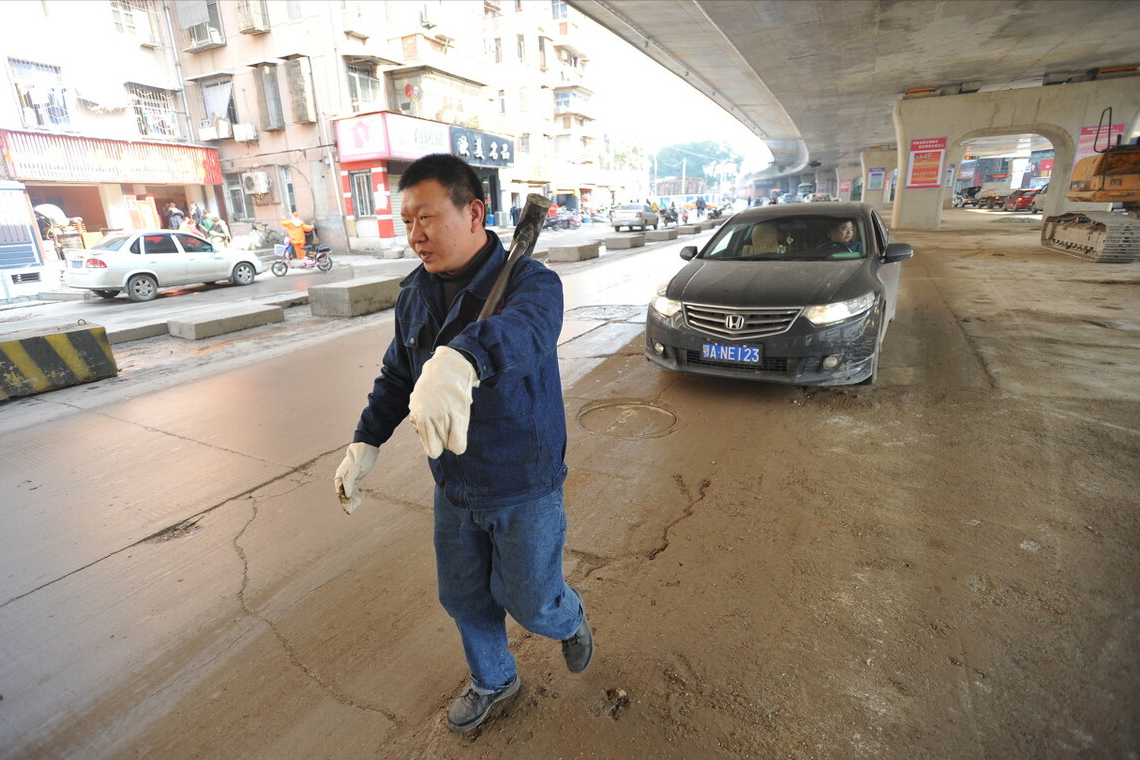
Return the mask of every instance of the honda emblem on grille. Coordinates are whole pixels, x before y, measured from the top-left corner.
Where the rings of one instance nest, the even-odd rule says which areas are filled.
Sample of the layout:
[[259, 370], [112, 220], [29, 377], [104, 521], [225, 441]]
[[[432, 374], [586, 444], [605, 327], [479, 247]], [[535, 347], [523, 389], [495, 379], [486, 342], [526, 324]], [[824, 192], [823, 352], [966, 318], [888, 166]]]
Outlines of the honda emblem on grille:
[[744, 317], [742, 315], [734, 314], [730, 314], [726, 316], [724, 321], [726, 329], [732, 331], [736, 331], [740, 330], [744, 327], [745, 321]]

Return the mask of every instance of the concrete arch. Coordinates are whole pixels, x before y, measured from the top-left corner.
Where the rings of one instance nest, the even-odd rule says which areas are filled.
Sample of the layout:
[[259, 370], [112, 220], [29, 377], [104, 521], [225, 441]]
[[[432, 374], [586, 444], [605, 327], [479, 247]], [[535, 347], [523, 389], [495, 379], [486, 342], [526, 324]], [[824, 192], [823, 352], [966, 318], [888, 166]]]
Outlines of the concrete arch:
[[[963, 141], [979, 137], [1025, 133], [1041, 134], [1053, 143], [1055, 152], [1053, 175], [1066, 185], [1072, 171], [1077, 139], [1082, 127], [1097, 124], [1104, 107], [1113, 106], [1114, 121], [1125, 125], [1126, 133], [1131, 134], [1140, 119], [1140, 90], [1135, 77], [952, 96], [900, 100], [893, 111], [899, 154], [900, 174], [905, 176], [910, 140], [926, 138], [946, 138], [946, 163], [960, 164], [964, 150]], [[895, 227], [935, 229], [939, 226], [944, 188], [908, 190], [902, 182], [893, 208], [892, 222]], [[1072, 206], [1060, 193], [1049, 193], [1053, 212]]]
[[[966, 133], [955, 140], [949, 141], [946, 162], [960, 167], [966, 147], [971, 141], [982, 138], [1021, 134], [1038, 134], [1051, 142], [1054, 152], [1054, 167], [1053, 176], [1067, 178], [1068, 174], [1062, 175], [1058, 167], [1065, 166], [1071, 167], [1074, 162], [1076, 146], [1073, 138], [1061, 125], [1037, 123], [1035, 124], [1012, 125], [1008, 127], [982, 127]], [[1045, 210], [1046, 215], [1058, 213], [1064, 200], [1062, 192], [1047, 194]]]

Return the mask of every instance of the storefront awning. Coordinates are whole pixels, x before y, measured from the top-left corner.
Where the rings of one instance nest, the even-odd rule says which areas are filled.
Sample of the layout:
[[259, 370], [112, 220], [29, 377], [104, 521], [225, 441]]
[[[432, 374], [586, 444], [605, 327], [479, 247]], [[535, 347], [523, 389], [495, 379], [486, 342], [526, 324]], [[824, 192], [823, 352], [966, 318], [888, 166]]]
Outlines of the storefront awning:
[[64, 182], [193, 185], [221, 185], [222, 175], [217, 149], [197, 146], [115, 140], [0, 129], [0, 145], [9, 178], [23, 181], [55, 181]]

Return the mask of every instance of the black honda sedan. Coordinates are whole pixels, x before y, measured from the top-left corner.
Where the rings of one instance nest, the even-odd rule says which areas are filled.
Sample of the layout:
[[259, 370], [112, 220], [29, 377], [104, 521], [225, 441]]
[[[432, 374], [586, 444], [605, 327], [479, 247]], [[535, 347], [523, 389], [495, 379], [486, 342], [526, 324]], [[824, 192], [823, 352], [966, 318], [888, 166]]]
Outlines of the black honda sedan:
[[649, 307], [646, 328], [646, 355], [650, 362], [668, 370], [807, 386], [867, 384], [875, 382], [883, 338], [896, 309], [901, 262], [914, 256], [911, 245], [895, 242], [879, 214], [862, 202], [757, 206], [731, 217], [699, 252], [694, 245], [683, 248], [680, 257], [690, 262], [660, 288]]

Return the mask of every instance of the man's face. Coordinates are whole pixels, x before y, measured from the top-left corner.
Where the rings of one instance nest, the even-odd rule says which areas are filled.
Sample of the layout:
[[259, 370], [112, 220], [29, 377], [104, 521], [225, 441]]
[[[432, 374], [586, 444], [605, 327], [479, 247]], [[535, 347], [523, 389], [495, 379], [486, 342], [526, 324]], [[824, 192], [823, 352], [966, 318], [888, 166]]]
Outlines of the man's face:
[[408, 243], [420, 258], [428, 272], [451, 274], [461, 271], [474, 257], [486, 242], [486, 233], [483, 227], [483, 202], [477, 199], [462, 207], [455, 207], [442, 184], [435, 180], [426, 180], [402, 191], [402, 218], [407, 231]]
[[831, 231], [830, 236], [831, 240], [844, 243], [848, 243], [853, 239], [854, 233], [854, 227], [852, 222], [846, 222]]

